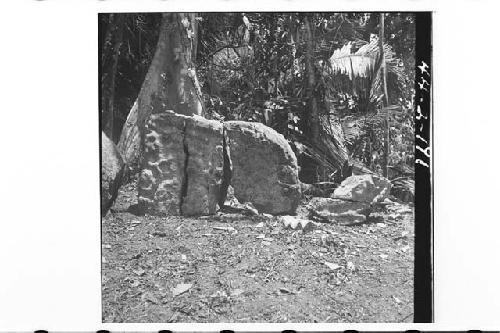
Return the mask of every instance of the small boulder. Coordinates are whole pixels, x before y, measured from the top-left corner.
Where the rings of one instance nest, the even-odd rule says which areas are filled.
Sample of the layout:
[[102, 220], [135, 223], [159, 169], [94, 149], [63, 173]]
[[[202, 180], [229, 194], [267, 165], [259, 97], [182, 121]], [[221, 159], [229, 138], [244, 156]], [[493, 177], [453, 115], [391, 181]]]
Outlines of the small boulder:
[[102, 161], [101, 170], [101, 215], [105, 216], [107, 212], [112, 205], [117, 196], [119, 188], [121, 184], [125, 167], [124, 162], [114, 143], [108, 138], [104, 132], [101, 133], [101, 163]]
[[329, 222], [332, 222], [344, 225], [356, 224], [365, 222], [371, 211], [371, 204], [364, 202], [357, 202], [339, 199], [315, 197], [309, 202], [308, 207], [310, 217]]
[[285, 138], [274, 130], [260, 123], [255, 123], [240, 121], [230, 121], [224, 123], [227, 149], [230, 157], [232, 171], [231, 178], [231, 184], [234, 189], [234, 195], [241, 202], [251, 202], [259, 212], [275, 214], [292, 214], [296, 211], [301, 195], [301, 189], [298, 177], [298, 168], [296, 156]]
[[346, 178], [334, 192], [332, 198], [366, 203], [379, 202], [383, 201], [390, 193], [391, 187], [390, 181], [385, 178], [372, 174], [366, 174], [364, 175], [356, 175]]

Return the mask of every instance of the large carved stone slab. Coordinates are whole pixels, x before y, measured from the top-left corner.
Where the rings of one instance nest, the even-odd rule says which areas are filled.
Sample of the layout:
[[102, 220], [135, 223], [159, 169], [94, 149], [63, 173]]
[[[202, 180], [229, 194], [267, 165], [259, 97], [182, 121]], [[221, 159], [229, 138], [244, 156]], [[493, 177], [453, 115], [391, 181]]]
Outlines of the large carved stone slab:
[[232, 166], [231, 184], [234, 189], [234, 195], [241, 202], [250, 202], [261, 212], [275, 214], [293, 214], [297, 207], [301, 196], [298, 174], [298, 167], [296, 157], [285, 138], [274, 130], [260, 123], [255, 123], [240, 121], [230, 121], [224, 123], [226, 138], [226, 146], [229, 152]]
[[185, 124], [187, 117], [175, 113], [171, 111], [158, 114], [152, 114], [146, 123], [144, 131], [143, 150], [141, 158], [141, 171], [138, 182], [138, 199], [140, 209], [145, 213], [156, 215], [181, 215], [181, 210], [182, 194], [184, 185], [186, 156], [184, 144], [184, 136]]
[[214, 214], [217, 209], [217, 205], [221, 199], [221, 187], [223, 179], [223, 168], [224, 164], [223, 145], [223, 127], [222, 123], [214, 120], [208, 120], [202, 117], [194, 116], [186, 119], [185, 138], [185, 146], [187, 149], [187, 166], [186, 171], [187, 187], [181, 210], [183, 215], [203, 215]]

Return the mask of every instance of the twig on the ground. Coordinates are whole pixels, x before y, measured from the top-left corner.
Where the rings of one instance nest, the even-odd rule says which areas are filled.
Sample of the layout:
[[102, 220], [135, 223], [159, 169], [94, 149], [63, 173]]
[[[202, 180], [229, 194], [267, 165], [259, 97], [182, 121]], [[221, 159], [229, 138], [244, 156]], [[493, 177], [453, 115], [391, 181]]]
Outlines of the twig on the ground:
[[407, 319], [412, 315], [413, 315], [413, 312], [410, 313], [402, 319], [402, 323], [403, 322]]

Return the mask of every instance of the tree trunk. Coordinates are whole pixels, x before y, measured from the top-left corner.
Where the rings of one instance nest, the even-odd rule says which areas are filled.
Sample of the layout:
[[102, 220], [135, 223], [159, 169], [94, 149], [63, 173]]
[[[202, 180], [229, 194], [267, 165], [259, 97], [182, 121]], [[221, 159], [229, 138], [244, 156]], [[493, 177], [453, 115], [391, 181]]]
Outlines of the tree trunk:
[[304, 25], [306, 33], [305, 67], [306, 85], [306, 96], [308, 103], [308, 109], [305, 115], [305, 126], [303, 130], [307, 138], [302, 138], [301, 143], [305, 145], [304, 154], [298, 159], [302, 169], [299, 175], [301, 180], [307, 183], [311, 183], [321, 181], [329, 181], [334, 174], [335, 181], [339, 181], [348, 176], [346, 169], [348, 165], [348, 158], [347, 149], [344, 144], [340, 124], [331, 124], [328, 112], [321, 116], [319, 110], [321, 101], [318, 101], [316, 89], [317, 82], [314, 64], [314, 32], [310, 14], [306, 14], [304, 18]]
[[118, 64], [120, 50], [123, 40], [123, 30], [125, 21], [125, 17], [122, 15], [118, 15], [117, 19], [116, 28], [116, 36], [114, 45], [113, 50], [113, 55], [111, 68], [109, 88], [108, 111], [109, 115], [108, 119], [109, 137], [115, 143], [114, 119], [115, 89], [116, 83], [116, 79]]
[[101, 123], [105, 132], [112, 141], [115, 141], [114, 120], [115, 88], [120, 49], [123, 41], [123, 31], [125, 20], [124, 15], [110, 14], [107, 30], [104, 43], [102, 46], [101, 70], [105, 71], [104, 75], [102, 75], [101, 88], [101, 111], [104, 121]]
[[306, 14], [304, 21], [307, 38], [306, 43], [305, 66], [307, 78], [307, 89], [308, 111], [306, 114], [307, 119], [306, 123], [308, 128], [306, 128], [307, 132], [310, 133], [313, 142], [317, 141], [319, 137], [319, 121], [317, 100], [315, 92], [316, 82], [314, 63], [313, 31], [311, 25], [308, 15]]
[[109, 75], [109, 70], [107, 71], [105, 70], [109, 68], [107, 61], [110, 57], [112, 41], [113, 23], [115, 14], [101, 14], [103, 15], [107, 15], [106, 33], [102, 45], [100, 45], [101, 58], [99, 60], [100, 84], [100, 102], [99, 109], [101, 116], [100, 121], [101, 127], [104, 132], [108, 132], [105, 127], [109, 123], [107, 117], [108, 117], [107, 106], [108, 94], [107, 83]]
[[[384, 14], [380, 12], [380, 22], [379, 41], [379, 45], [381, 61], [381, 71], [382, 79], [384, 94], [384, 106], [386, 107], [389, 105], [389, 101], [387, 87], [387, 72], [384, 51], [383, 44], [384, 46]], [[384, 158], [383, 173], [384, 177], [388, 177], [389, 147], [389, 137], [390, 133], [389, 120], [389, 111], [387, 110], [385, 111], [387, 112], [385, 121], [386, 133], [384, 143]]]
[[197, 24], [194, 13], [169, 13], [163, 15], [156, 51], [136, 101], [131, 110], [124, 125], [118, 145], [120, 152], [131, 169], [136, 169], [140, 153], [140, 134], [144, 125], [152, 111], [152, 103], [159, 104], [165, 109], [173, 110], [177, 113], [187, 115], [202, 115], [203, 105], [201, 90], [197, 78], [193, 61], [195, 57]]

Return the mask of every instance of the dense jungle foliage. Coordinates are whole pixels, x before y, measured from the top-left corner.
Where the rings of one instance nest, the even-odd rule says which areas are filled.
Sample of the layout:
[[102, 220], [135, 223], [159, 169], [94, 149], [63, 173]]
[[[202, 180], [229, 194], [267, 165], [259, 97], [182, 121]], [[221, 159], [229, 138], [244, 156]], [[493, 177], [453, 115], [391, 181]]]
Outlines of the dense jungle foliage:
[[[252, 13], [196, 13], [197, 28], [194, 32], [193, 59], [203, 99], [205, 117], [222, 120], [242, 120], [262, 122], [285, 136], [297, 154], [301, 170], [301, 180], [308, 183], [336, 182], [351, 172], [353, 164], [393, 178], [413, 170], [414, 156], [414, 123], [413, 119], [415, 36], [414, 16], [410, 13]], [[131, 14], [99, 14], [100, 111], [101, 127], [116, 143], [120, 137], [121, 130], [138, 95], [155, 53], [162, 17], [160, 13], [135, 13]]]

